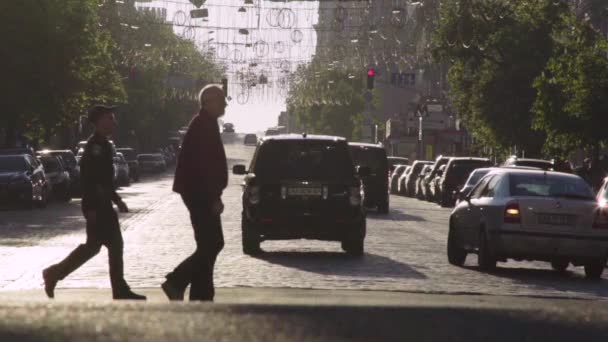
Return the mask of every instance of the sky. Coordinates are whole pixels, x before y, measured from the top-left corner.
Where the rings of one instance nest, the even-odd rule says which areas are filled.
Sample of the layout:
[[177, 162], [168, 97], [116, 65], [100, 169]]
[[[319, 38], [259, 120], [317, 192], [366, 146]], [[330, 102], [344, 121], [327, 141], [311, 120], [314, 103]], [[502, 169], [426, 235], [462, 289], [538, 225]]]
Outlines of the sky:
[[[226, 67], [230, 100], [223, 121], [233, 123], [237, 131], [245, 133], [262, 132], [270, 127], [277, 126], [279, 113], [285, 110], [286, 78], [290, 71], [294, 71], [298, 63], [304, 63], [312, 58], [316, 45], [316, 34], [313, 28], [318, 19], [318, 2], [288, 2], [284, 3], [254, 0], [255, 5], [244, 6], [244, 0], [207, 0], [201, 8], [207, 8], [209, 13], [208, 20], [190, 18], [190, 10], [197, 8], [187, 0], [155, 0], [135, 3], [137, 7], [154, 7], [167, 8], [167, 20], [173, 23], [175, 33], [194, 41], [201, 50], [213, 52], [215, 60]], [[244, 82], [238, 75], [255, 75], [256, 80], [262, 73], [268, 76], [269, 84], [264, 86], [259, 84], [254, 87], [243, 87]], [[196, 26], [187, 32], [189, 24]], [[249, 33], [243, 34], [240, 29], [246, 29]], [[246, 11], [239, 11], [240, 7], [244, 7]]]

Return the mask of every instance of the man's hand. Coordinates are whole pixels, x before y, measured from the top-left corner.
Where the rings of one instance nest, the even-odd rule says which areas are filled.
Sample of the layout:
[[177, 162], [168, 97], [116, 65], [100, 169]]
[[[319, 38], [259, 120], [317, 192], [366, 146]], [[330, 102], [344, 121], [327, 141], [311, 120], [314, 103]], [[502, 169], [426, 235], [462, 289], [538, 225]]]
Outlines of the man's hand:
[[119, 212], [124, 213], [128, 213], [129, 211], [129, 210], [125, 202], [121, 200], [116, 203], [119, 210]]
[[94, 210], [90, 210], [85, 212], [85, 219], [86, 219], [88, 223], [95, 224], [96, 220], [96, 211]]
[[216, 215], [220, 215], [223, 213], [224, 209], [224, 205], [221, 200], [222, 199], [218, 199], [213, 203], [212, 208], [212, 213]]

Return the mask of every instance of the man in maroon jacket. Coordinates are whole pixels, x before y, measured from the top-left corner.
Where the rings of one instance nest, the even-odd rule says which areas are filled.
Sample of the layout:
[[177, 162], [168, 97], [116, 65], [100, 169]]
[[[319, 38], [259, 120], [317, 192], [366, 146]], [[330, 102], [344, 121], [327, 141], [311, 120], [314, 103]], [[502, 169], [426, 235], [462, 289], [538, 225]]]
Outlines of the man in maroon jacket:
[[220, 85], [211, 84], [203, 88], [199, 96], [201, 108], [200, 112], [191, 121], [181, 147], [174, 179], [173, 191], [179, 193], [189, 211], [197, 247], [195, 252], [176, 267], [174, 271], [168, 274], [162, 288], [169, 300], [183, 300], [186, 287], [190, 284], [190, 300], [199, 300], [212, 301], [214, 297], [213, 272], [215, 261], [224, 244], [220, 215], [224, 208], [220, 197], [227, 184], [228, 175], [226, 158], [217, 120], [224, 114], [227, 105], [223, 91]]

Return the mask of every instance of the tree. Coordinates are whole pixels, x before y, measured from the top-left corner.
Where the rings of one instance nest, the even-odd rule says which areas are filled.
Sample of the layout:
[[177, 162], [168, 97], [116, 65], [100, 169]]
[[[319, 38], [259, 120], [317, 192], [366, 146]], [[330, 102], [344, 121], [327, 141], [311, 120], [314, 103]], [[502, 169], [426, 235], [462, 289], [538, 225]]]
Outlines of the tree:
[[72, 124], [91, 102], [102, 101], [110, 101], [115, 102], [124, 99], [124, 91], [118, 74], [112, 63], [110, 52], [112, 43], [108, 35], [99, 29], [99, 18], [97, 14], [97, 0], [55, 0], [41, 1], [25, 0], [17, 2], [5, 1], [0, 6], [0, 19], [3, 23], [3, 29], [0, 33], [0, 38], [3, 42], [0, 52], [3, 78], [0, 84], [0, 90], [6, 100], [0, 120], [1, 126], [6, 128], [6, 141], [2, 142], [9, 145], [14, 143], [18, 131], [36, 140], [47, 140], [53, 134]]
[[597, 161], [600, 144], [608, 139], [608, 132], [605, 128], [608, 123], [608, 60], [607, 56], [608, 42], [588, 24], [577, 21], [573, 15], [566, 15], [564, 19], [564, 25], [552, 36], [556, 45], [554, 55], [549, 61], [544, 71], [537, 79], [534, 85], [538, 94], [534, 106], [535, 119], [534, 124], [536, 128], [546, 130], [548, 138], [544, 148], [553, 153], [564, 155], [577, 148], [591, 148]]
[[513, 1], [461, 1], [449, 0], [443, 2], [440, 11], [441, 19], [433, 39], [433, 53], [435, 60], [450, 63], [449, 79], [451, 98], [462, 119], [475, 138], [489, 146], [496, 146], [505, 150], [515, 145], [520, 150], [525, 150], [527, 155], [540, 155], [546, 134], [533, 125], [532, 107], [536, 98], [536, 90], [533, 86], [534, 80], [541, 74], [552, 55], [554, 41], [550, 39], [554, 28], [561, 22], [563, 14], [570, 10], [566, 4], [549, 0]]

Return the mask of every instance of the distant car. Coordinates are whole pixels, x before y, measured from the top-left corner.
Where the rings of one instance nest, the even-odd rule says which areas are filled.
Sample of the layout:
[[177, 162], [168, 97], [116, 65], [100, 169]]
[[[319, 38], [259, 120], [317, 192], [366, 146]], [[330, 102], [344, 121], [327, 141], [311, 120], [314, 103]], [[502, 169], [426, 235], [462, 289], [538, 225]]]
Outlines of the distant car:
[[115, 163], [117, 166], [117, 185], [122, 186], [130, 186], [129, 166], [124, 156], [121, 152], [117, 152], [116, 156], [114, 157]]
[[75, 154], [70, 150], [43, 150], [38, 153], [41, 154], [48, 154], [54, 156], [60, 157], [62, 159], [64, 166], [67, 170], [69, 174], [70, 178], [70, 189], [72, 197], [81, 195], [80, 176], [80, 167], [77, 160]]
[[[237, 175], [245, 175], [242, 202], [242, 245], [245, 254], [256, 254], [260, 252], [260, 243], [265, 240], [310, 239], [341, 242], [345, 253], [360, 257], [364, 252], [364, 241], [366, 233], [366, 223], [365, 212], [362, 206], [361, 183], [355, 174], [355, 170], [345, 138], [329, 136], [301, 135], [290, 134], [271, 137], [262, 139], [256, 150], [249, 170], [243, 165], [235, 165], [232, 172]], [[363, 167], [358, 171], [365, 176], [369, 170]]]
[[38, 159], [43, 165], [47, 180], [50, 182], [53, 196], [62, 201], [70, 201], [72, 197], [70, 176], [62, 161], [61, 157], [48, 154], [39, 154]]
[[234, 124], [230, 123], [225, 123], [223, 126], [223, 132], [226, 133], [235, 133], [235, 131]]
[[505, 161], [501, 166], [518, 166], [533, 167], [548, 171], [554, 169], [554, 165], [552, 161], [546, 160], [526, 158], [519, 158], [515, 156], [512, 156]]
[[399, 181], [399, 193], [404, 195], [408, 197], [416, 197], [416, 184], [420, 174], [425, 165], [432, 165], [433, 162], [429, 161], [417, 160], [412, 164], [410, 173], [402, 175]]
[[430, 164], [424, 165], [416, 181], [415, 190], [415, 196], [417, 199], [424, 200], [426, 197], [426, 193], [425, 195], [426, 188], [424, 183], [428, 174], [431, 172], [433, 165], [432, 161]]
[[137, 182], [139, 179], [139, 163], [137, 157], [136, 151], [132, 148], [125, 147], [121, 147], [116, 149], [117, 153], [119, 152], [123, 154], [124, 158], [127, 162], [129, 167], [129, 176], [133, 181]]
[[389, 190], [388, 177], [389, 167], [386, 152], [383, 146], [375, 144], [349, 142], [349, 147], [353, 161], [356, 166], [360, 166], [367, 167], [370, 171], [370, 175], [362, 178], [364, 193], [364, 206], [369, 208], [376, 207], [379, 213], [386, 214], [389, 212]]
[[387, 157], [389, 168], [389, 173], [390, 171], [391, 175], [397, 165], [410, 165], [409, 160], [408, 158], [389, 156], [391, 157]]
[[436, 158], [435, 162], [432, 167], [431, 171], [427, 175], [423, 183], [424, 187], [425, 200], [432, 202], [436, 202], [436, 198], [434, 196], [436, 192], [435, 189], [430, 188], [436, 183], [434, 181], [436, 177], [439, 170], [442, 166], [447, 164], [451, 157], [441, 155]]
[[244, 138], [244, 145], [250, 146], [254, 146], [256, 145], [258, 141], [257, 136], [256, 134], [246, 134]]
[[13, 155], [8, 154], [4, 155], [0, 155], [0, 202], [9, 204], [18, 203], [30, 209], [35, 204], [41, 207], [46, 207], [50, 194], [48, 191], [46, 176], [42, 165], [32, 156], [28, 154]]
[[265, 135], [266, 136], [272, 136], [279, 135], [280, 133], [278, 129], [274, 128], [270, 128], [266, 130]]
[[166, 170], [166, 163], [163, 155], [156, 153], [158, 154], [141, 154], [137, 156], [138, 161], [140, 166], [140, 170], [143, 172], [161, 172]]
[[559, 272], [565, 271], [569, 265], [584, 266], [586, 276], [591, 279], [600, 279], [606, 263], [608, 247], [608, 217], [599, 205], [590, 188], [583, 179], [577, 176], [558, 172], [536, 170], [494, 169], [486, 175], [458, 205], [450, 215], [447, 248], [448, 261], [455, 265], [462, 265], [468, 253], [477, 253], [479, 269], [483, 271], [492, 271], [496, 266], [497, 261], [505, 261], [509, 259], [546, 261], [551, 263], [552, 268]]
[[393, 194], [397, 194], [398, 192], [398, 182], [400, 177], [405, 173], [407, 166], [408, 165], [396, 165], [395, 168], [390, 177], [390, 193]]
[[486, 158], [460, 157], [455, 157], [450, 159], [446, 166], [442, 176], [439, 182], [439, 193], [437, 197], [439, 198], [438, 204], [444, 207], [453, 206], [455, 203], [455, 192], [462, 188], [472, 171], [479, 168], [486, 168], [492, 166], [492, 162]]

